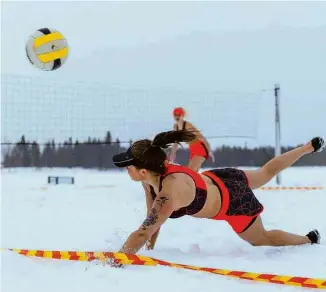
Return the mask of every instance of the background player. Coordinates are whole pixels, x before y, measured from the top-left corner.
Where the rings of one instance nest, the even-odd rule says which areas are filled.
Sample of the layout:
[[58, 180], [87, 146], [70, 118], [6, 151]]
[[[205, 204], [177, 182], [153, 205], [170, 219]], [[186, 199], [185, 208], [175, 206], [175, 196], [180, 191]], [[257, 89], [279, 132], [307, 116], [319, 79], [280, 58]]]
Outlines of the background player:
[[[215, 158], [210, 146], [207, 140], [201, 133], [193, 124], [188, 121], [184, 119], [186, 112], [182, 107], [178, 107], [173, 110], [173, 115], [175, 122], [174, 127], [173, 125], [173, 130], [188, 130], [194, 132], [196, 136], [196, 139], [190, 142], [188, 142], [190, 155], [189, 156], [189, 162], [188, 167], [194, 171], [198, 171], [205, 160], [209, 157], [212, 159], [213, 163], [215, 162]], [[175, 143], [172, 148], [169, 159], [172, 162], [174, 162], [176, 154], [179, 144]]]

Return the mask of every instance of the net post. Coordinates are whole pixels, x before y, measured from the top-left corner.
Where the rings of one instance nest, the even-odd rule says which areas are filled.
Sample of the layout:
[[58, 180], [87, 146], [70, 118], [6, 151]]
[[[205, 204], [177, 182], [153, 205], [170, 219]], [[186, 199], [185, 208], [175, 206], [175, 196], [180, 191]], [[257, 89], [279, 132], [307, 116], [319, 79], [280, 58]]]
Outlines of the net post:
[[[281, 145], [280, 141], [281, 137], [280, 128], [280, 109], [279, 98], [280, 86], [277, 84], [276, 83], [274, 88], [275, 100], [275, 157], [281, 155]], [[276, 181], [277, 185], [280, 185], [281, 183], [281, 176], [279, 172], [276, 176]]]

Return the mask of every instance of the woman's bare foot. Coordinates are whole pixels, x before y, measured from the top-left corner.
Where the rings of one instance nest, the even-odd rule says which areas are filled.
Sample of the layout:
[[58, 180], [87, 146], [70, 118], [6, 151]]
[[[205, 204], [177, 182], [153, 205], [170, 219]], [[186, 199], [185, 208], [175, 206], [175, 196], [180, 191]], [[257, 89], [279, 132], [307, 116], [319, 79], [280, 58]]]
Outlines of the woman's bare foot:
[[325, 146], [325, 142], [324, 142], [323, 138], [319, 137], [316, 137], [314, 138], [306, 144], [302, 146], [304, 150], [304, 153], [307, 154], [315, 152], [321, 152]]

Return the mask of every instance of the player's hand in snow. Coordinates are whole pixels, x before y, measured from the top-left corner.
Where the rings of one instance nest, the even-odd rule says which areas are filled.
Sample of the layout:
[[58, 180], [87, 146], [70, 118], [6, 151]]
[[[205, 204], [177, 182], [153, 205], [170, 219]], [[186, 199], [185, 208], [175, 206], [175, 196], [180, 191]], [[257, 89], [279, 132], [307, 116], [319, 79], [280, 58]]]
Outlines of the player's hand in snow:
[[107, 259], [105, 263], [105, 264], [115, 268], [120, 268], [124, 266], [117, 260], [113, 258], [109, 258], [111, 259]]

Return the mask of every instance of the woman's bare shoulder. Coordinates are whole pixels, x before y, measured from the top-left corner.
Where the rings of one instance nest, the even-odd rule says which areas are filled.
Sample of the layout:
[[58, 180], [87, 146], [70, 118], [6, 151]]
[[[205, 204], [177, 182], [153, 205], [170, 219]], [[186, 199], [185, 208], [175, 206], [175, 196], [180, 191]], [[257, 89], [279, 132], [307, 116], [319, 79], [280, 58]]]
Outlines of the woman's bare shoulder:
[[165, 191], [174, 192], [178, 192], [190, 186], [190, 187], [195, 184], [192, 178], [188, 175], [184, 173], [174, 173], [169, 175], [163, 180], [162, 185], [162, 190], [164, 189]]

